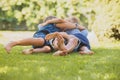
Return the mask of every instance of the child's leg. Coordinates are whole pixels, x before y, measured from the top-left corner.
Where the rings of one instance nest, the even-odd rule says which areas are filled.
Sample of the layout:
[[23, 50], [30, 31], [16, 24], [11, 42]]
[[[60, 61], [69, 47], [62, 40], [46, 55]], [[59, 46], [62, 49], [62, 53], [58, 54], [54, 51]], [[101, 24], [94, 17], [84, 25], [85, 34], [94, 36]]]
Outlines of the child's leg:
[[34, 45], [35, 46], [42, 46], [44, 43], [45, 42], [43, 38], [28, 38], [26, 39], [19, 40], [17, 41], [13, 41], [9, 43], [5, 46], [6, 51], [9, 53], [12, 47], [19, 45], [22, 46]]
[[94, 52], [90, 50], [85, 46], [82, 46], [80, 49], [79, 53], [83, 55], [84, 54], [90, 54], [90, 55], [94, 54]]
[[42, 53], [47, 53], [51, 51], [51, 48], [49, 46], [45, 46], [42, 48], [38, 48], [32, 49], [34, 48], [28, 49], [23, 50], [23, 54], [28, 54], [39, 53], [44, 52]]
[[64, 42], [64, 38], [59, 34], [58, 33], [56, 37], [58, 41], [57, 46], [58, 44], [58, 49], [62, 51], [68, 50], [66, 48], [66, 46]]
[[[77, 44], [78, 40], [76, 37], [68, 35], [69, 34], [64, 33], [60, 33], [56, 32], [58, 33], [49, 34], [46, 36], [46, 40], [52, 39], [53, 38], [57, 38], [58, 42], [57, 45], [59, 50], [62, 50], [57, 52], [56, 52], [52, 55], [58, 55], [59, 53], [59, 55], [63, 53], [60, 51], [64, 51], [65, 52], [66, 50], [66, 53], [73, 51], [73, 50]], [[66, 45], [65, 46], [63, 36], [68, 39], [68, 44]]]
[[59, 49], [57, 43], [58, 45], [58, 41], [56, 37], [53, 42], [54, 50], [58, 50]]
[[56, 37], [58, 42], [57, 44], [58, 48], [58, 52], [57, 50], [53, 55], [56, 56], [65, 56], [67, 53], [68, 55], [66, 47], [64, 43], [64, 39], [59, 33]]
[[[59, 50], [63, 50], [61, 51], [66, 50], [69, 52], [73, 51], [73, 49], [77, 46], [78, 40], [75, 36], [66, 34], [62, 33], [64, 34], [57, 34], [56, 36], [58, 40], [58, 44], [57, 44], [59, 48]], [[68, 42], [65, 46], [64, 40], [65, 37], [66, 38]], [[64, 38], [62, 37], [64, 36]]]
[[61, 56], [67, 55], [68, 53], [73, 51], [73, 50], [76, 46], [78, 42], [78, 38], [77, 40], [74, 36], [69, 36], [68, 42], [66, 46], [64, 43], [64, 38], [59, 34], [57, 34], [58, 43], [58, 47], [59, 51], [57, 51], [52, 55], [56, 56], [60, 55]]

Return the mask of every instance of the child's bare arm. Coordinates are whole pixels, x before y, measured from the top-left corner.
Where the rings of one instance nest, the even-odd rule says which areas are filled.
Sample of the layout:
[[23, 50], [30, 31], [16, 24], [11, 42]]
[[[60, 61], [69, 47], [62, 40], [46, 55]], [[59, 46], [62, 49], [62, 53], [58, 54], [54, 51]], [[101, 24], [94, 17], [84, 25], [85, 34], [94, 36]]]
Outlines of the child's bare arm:
[[39, 23], [40, 27], [43, 27], [48, 24], [53, 23], [57, 24], [60, 23], [65, 23], [66, 21], [62, 19], [53, 19], [49, 20], [40, 24]]
[[63, 19], [60, 19], [56, 18], [54, 19], [53, 19], [46, 21], [47, 24], [54, 23], [62, 23], [67, 22]]
[[55, 23], [57, 25], [55, 26], [63, 30], [72, 29], [73, 29], [77, 28], [81, 31], [85, 29], [86, 28], [78, 24], [77, 25], [74, 23], [72, 23], [63, 19], [61, 19], [55, 18], [57, 19], [52, 19], [45, 22], [39, 25], [44, 26], [51, 23]]
[[50, 20], [49, 20], [41, 24], [43, 26], [44, 26], [51, 23], [57, 23], [55, 24], [60, 23], [64, 23], [66, 21], [62, 19], [52, 19]]
[[68, 52], [68, 53], [73, 51], [76, 46], [78, 42], [78, 39], [74, 38], [76, 37], [71, 37], [66, 46], [66, 48]]
[[41, 48], [37, 48], [33, 49], [33, 53], [41, 53], [42, 52], [47, 53], [51, 51], [51, 48], [48, 46], [44, 46]]

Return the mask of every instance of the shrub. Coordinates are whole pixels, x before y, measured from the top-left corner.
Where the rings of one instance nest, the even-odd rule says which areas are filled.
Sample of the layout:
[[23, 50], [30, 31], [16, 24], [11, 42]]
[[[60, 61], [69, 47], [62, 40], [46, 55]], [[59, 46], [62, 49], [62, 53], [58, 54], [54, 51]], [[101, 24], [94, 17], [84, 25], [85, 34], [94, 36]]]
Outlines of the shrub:
[[[35, 24], [36, 25], [39, 24], [45, 17], [49, 15], [53, 15], [58, 17], [60, 18], [64, 18], [71, 15], [78, 17], [80, 20], [81, 25], [82, 25], [86, 26], [89, 30], [93, 30], [97, 35], [100, 38], [98, 39], [103, 39], [103, 37], [107, 34], [110, 38], [113, 37], [116, 39], [118, 40], [119, 38], [120, 37], [116, 38], [116, 35], [120, 35], [119, 34], [120, 30], [119, 24], [120, 20], [120, 0], [0, 0], [0, 25], [1, 23], [0, 29], [5, 30], [35, 30], [36, 28]], [[112, 32], [113, 30], [113, 33], [109, 32], [111, 28]], [[114, 32], [116, 29], [117, 33]], [[119, 27], [114, 27], [117, 26]]]

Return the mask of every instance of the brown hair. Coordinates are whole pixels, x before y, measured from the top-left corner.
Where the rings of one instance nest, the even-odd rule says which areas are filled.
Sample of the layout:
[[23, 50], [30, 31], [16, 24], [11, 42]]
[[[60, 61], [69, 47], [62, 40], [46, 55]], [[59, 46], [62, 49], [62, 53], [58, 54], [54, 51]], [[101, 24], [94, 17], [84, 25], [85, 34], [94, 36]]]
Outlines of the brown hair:
[[42, 21], [45, 22], [52, 19], [56, 18], [58, 17], [53, 16], [49, 16], [47, 17]]
[[79, 19], [73, 16], [68, 18], [71, 19], [72, 22], [75, 23], [79, 23]]

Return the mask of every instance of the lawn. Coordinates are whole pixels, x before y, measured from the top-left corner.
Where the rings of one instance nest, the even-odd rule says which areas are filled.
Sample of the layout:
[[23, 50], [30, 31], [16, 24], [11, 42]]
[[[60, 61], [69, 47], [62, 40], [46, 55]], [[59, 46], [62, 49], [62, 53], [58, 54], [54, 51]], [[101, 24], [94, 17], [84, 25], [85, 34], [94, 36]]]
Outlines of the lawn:
[[4, 49], [2, 44], [1, 46], [0, 44], [0, 80], [120, 80], [120, 43], [111, 43], [107, 44], [101, 44], [101, 46], [96, 48], [97, 47], [93, 47], [93, 52], [94, 50], [95, 54], [90, 56], [91, 55], [80, 55], [77, 53], [73, 53], [63, 57], [59, 56], [58, 57], [52, 56], [52, 53], [48, 54], [40, 53], [41, 54], [27, 55], [23, 55], [21, 52], [22, 49], [28, 47], [14, 47], [11, 52], [11, 54], [7, 54]]

